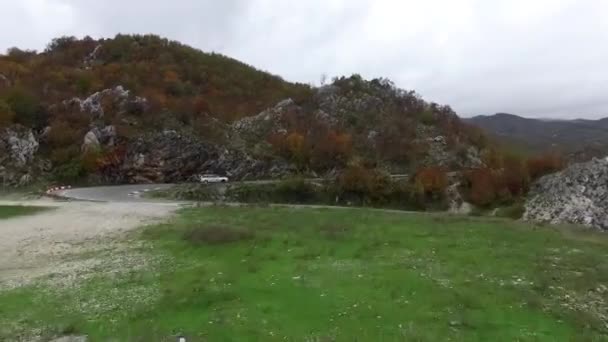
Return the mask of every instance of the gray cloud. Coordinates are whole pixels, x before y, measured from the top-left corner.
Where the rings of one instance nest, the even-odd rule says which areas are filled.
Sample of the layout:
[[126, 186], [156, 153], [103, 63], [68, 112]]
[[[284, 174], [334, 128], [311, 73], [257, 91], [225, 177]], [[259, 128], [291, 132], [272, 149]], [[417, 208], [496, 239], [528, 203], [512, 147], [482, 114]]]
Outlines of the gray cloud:
[[278, 0], [175, 0], [171, 1], [117, 0], [0, 0], [3, 18], [0, 22], [0, 30], [11, 33], [0, 36], [0, 50], [13, 46], [40, 49], [54, 37], [64, 35], [107, 37], [120, 33], [154, 33], [192, 45], [203, 50], [220, 52], [294, 81], [318, 83], [321, 74], [336, 75], [359, 73], [366, 77], [389, 77], [400, 87], [416, 90], [429, 100], [449, 104], [463, 116], [507, 111], [529, 116], [552, 117], [591, 117], [608, 116], [608, 69], [604, 65], [608, 59], [608, 2], [601, 0], [425, 0], [312, 0], [295, 2]]

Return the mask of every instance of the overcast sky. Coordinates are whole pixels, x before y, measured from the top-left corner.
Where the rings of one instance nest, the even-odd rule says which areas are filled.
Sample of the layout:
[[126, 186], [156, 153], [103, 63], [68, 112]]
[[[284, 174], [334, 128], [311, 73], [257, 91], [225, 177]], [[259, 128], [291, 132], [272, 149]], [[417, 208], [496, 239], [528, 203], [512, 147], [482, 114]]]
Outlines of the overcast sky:
[[401, 88], [416, 90], [427, 100], [450, 105], [462, 116], [506, 112], [535, 117], [593, 117], [608, 116], [608, 0], [253, 0], [0, 0], [0, 51], [13, 46], [40, 50], [54, 37], [65, 35], [111, 37], [118, 33], [154, 33], [189, 44], [203, 50], [220, 52], [281, 76], [288, 80], [318, 84], [322, 73], [330, 76], [358, 73], [368, 78], [389, 77]]

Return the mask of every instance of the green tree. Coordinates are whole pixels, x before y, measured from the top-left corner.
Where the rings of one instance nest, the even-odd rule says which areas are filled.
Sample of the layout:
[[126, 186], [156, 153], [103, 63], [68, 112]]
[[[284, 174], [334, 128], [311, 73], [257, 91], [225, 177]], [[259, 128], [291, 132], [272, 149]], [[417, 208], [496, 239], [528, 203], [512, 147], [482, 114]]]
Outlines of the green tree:
[[46, 114], [36, 98], [22, 88], [13, 88], [6, 95], [4, 99], [7, 104], [8, 104], [15, 115], [14, 122], [30, 127], [34, 127], [38, 128], [46, 124]]

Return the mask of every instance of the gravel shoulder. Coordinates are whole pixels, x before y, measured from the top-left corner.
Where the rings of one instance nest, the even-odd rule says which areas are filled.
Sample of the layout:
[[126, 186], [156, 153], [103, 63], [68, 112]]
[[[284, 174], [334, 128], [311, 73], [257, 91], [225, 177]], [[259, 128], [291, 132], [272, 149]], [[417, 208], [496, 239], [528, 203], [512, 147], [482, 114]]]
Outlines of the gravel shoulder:
[[180, 206], [176, 204], [158, 203], [102, 203], [80, 202], [58, 202], [50, 200], [18, 201], [0, 201], [0, 205], [36, 205], [56, 208], [33, 215], [0, 220], [0, 288], [13, 288], [30, 284], [38, 278], [52, 275], [61, 279], [74, 278], [101, 262], [94, 257], [78, 258], [79, 255], [95, 255], [91, 252], [105, 251], [125, 246], [120, 241], [128, 232], [143, 225], [156, 223], [168, 217]]

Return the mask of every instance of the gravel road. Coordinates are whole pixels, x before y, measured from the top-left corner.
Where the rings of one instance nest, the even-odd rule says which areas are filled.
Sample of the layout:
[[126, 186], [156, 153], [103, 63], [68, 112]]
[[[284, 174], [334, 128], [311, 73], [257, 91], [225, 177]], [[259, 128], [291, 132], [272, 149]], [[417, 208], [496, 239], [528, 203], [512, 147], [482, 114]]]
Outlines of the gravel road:
[[35, 215], [0, 220], [0, 288], [10, 288], [28, 284], [40, 276], [56, 275], [63, 277], [76, 277], [86, 268], [97, 265], [99, 260], [81, 259], [76, 256], [115, 247], [114, 243], [128, 231], [140, 226], [156, 222], [171, 215], [180, 205], [172, 203], [116, 202], [101, 203], [85, 202], [60, 202], [48, 200], [18, 202], [0, 201], [0, 205], [41, 205], [55, 208]]

